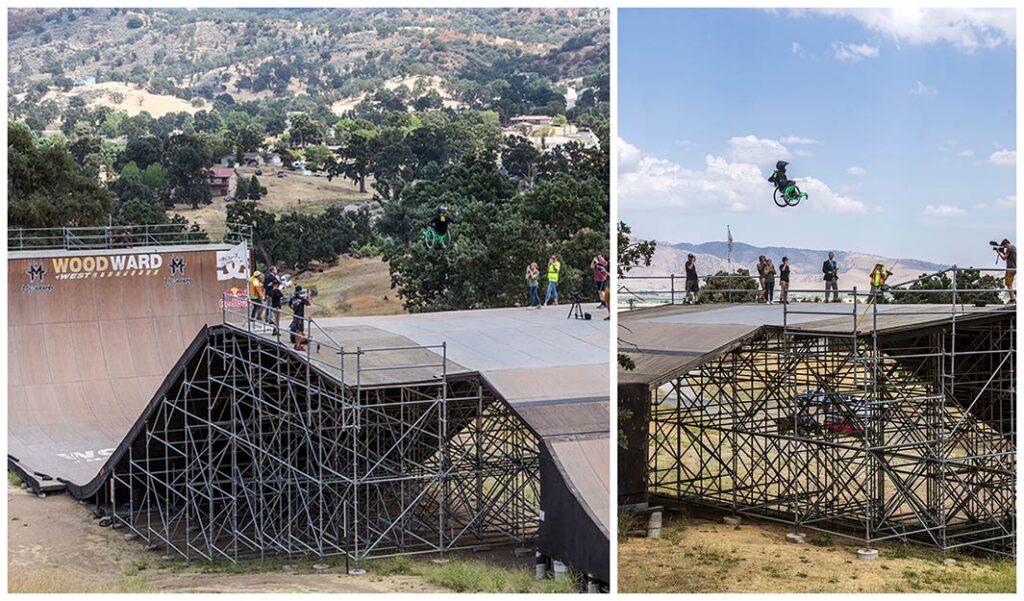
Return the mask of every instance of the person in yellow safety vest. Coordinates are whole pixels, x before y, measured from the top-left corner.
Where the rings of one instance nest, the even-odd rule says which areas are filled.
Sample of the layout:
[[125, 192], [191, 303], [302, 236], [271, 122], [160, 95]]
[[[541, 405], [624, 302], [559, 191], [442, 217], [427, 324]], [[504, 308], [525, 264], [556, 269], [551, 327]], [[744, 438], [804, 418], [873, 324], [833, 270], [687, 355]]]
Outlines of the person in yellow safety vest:
[[876, 303], [884, 303], [884, 292], [888, 290], [886, 283], [887, 278], [892, 275], [891, 271], [886, 270], [882, 263], [877, 263], [869, 276], [871, 285], [870, 292]]
[[249, 292], [251, 309], [250, 314], [250, 319], [255, 320], [261, 319], [261, 317], [264, 313], [265, 293], [264, 295], [263, 273], [257, 270], [252, 275], [249, 280]]
[[544, 305], [547, 305], [552, 298], [554, 299], [554, 305], [558, 305], [558, 299], [557, 284], [561, 267], [560, 261], [557, 255], [552, 255], [549, 259], [547, 275], [548, 286], [545, 298]]

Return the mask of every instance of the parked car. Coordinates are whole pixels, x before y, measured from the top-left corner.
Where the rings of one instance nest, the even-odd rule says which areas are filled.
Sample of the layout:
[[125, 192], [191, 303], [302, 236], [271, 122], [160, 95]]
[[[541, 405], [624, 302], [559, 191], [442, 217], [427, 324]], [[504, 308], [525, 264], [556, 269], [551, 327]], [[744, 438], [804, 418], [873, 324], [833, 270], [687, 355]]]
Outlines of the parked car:
[[813, 434], [820, 435], [824, 432], [822, 427], [815, 418], [805, 412], [801, 411], [795, 415], [787, 415], [774, 419], [780, 434], [792, 433], [797, 435], [808, 434]]

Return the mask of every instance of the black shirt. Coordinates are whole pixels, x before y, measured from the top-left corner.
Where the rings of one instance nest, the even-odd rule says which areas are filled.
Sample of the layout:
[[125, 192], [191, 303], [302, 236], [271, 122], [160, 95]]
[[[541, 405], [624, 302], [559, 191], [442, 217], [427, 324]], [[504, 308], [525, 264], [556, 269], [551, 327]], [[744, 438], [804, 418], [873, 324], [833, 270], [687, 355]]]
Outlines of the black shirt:
[[790, 267], [788, 264], [784, 264], [779, 267], [780, 277], [780, 281], [789, 282], [790, 274]]
[[685, 267], [686, 277], [686, 281], [695, 281], [699, 280], [696, 268], [694, 264], [687, 263]]
[[1016, 247], [1013, 245], [1011, 245], [1006, 248], [1005, 253], [1007, 255], [1006, 264], [1006, 269], [1016, 269], [1017, 265], [1016, 264], [1017, 260]]
[[280, 309], [283, 297], [283, 293], [280, 289], [276, 287], [271, 290], [268, 294], [270, 301], [271, 307], [276, 309]]
[[310, 304], [308, 299], [302, 296], [297, 295], [292, 297], [289, 306], [296, 317], [304, 317], [304, 308]]

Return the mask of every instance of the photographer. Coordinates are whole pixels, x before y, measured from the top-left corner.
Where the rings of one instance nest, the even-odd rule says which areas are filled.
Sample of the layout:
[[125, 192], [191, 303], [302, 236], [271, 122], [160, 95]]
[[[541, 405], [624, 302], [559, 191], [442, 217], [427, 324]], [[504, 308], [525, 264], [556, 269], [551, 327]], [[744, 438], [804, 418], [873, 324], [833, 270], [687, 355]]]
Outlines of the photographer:
[[885, 281], [894, 273], [886, 269], [882, 263], [877, 263], [870, 274], [870, 294], [875, 303], [879, 303], [883, 304], [886, 302], [884, 294], [889, 288]]
[[298, 351], [305, 351], [307, 336], [305, 330], [305, 308], [311, 304], [307, 296], [300, 285], [296, 285], [294, 294], [289, 302], [289, 306], [293, 314], [292, 322], [289, 329], [291, 333], [291, 341], [294, 345], [294, 349]]
[[603, 291], [607, 281], [609, 264], [602, 254], [598, 254], [592, 261], [590, 265], [594, 272], [594, 278], [595, 286], [599, 302], [598, 308], [603, 308], [605, 305]]
[[561, 263], [557, 255], [553, 255], [549, 258], [547, 276], [548, 286], [544, 302], [544, 305], [548, 305], [553, 296], [553, 304], [558, 306], [558, 296], [557, 285], [561, 267]]
[[1005, 283], [1009, 296], [1008, 302], [1012, 304], [1016, 302], [1015, 293], [1013, 286], [1015, 278], [1016, 268], [1016, 247], [1009, 240], [1004, 238], [999, 245], [994, 245], [993, 250], [997, 253], [998, 257], [1006, 263]]

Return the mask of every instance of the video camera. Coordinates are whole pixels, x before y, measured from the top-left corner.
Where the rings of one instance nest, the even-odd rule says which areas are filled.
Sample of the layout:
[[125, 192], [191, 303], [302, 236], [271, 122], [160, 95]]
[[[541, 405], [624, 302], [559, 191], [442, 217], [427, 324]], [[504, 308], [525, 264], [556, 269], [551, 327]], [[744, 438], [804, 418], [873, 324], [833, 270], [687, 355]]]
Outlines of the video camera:
[[993, 250], [998, 250], [1002, 248], [1002, 243], [990, 240], [989, 243]]

